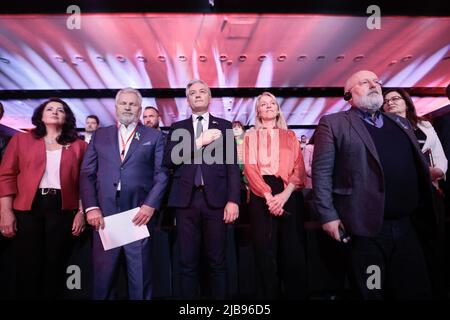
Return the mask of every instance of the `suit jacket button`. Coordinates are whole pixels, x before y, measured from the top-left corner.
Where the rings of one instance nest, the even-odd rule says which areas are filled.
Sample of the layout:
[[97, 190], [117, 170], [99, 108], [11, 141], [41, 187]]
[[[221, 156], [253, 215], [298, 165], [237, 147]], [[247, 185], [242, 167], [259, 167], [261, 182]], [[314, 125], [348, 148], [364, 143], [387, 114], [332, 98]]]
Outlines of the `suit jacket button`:
[[117, 187], [119, 185], [117, 183], [113, 183], [114, 187]]

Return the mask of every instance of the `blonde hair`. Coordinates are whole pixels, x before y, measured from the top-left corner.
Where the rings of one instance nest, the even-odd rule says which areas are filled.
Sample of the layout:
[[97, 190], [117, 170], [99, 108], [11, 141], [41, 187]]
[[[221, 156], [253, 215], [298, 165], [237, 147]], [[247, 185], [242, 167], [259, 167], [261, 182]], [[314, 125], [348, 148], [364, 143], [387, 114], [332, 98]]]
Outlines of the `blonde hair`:
[[280, 106], [274, 95], [269, 92], [264, 92], [256, 98], [255, 109], [256, 113], [254, 125], [255, 125], [255, 129], [259, 129], [263, 127], [263, 125], [258, 113], [258, 108], [260, 101], [260, 100], [263, 96], [267, 96], [273, 99], [275, 102], [278, 108], [278, 114], [276, 118], [276, 128], [283, 129], [288, 129], [286, 121], [283, 114], [282, 114]]

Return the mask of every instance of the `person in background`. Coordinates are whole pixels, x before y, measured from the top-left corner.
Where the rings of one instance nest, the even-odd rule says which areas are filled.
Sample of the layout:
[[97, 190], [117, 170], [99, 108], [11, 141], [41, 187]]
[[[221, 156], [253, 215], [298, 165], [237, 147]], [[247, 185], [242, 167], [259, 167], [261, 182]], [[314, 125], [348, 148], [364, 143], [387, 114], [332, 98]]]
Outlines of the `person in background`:
[[244, 174], [244, 142], [245, 130], [243, 124], [239, 121], [232, 121], [233, 134], [236, 142], [237, 152], [237, 160], [239, 165], [241, 176], [241, 203], [242, 205], [240, 209], [244, 209], [244, 211], [241, 210], [241, 213], [239, 219], [239, 223], [245, 222], [248, 217], [246, 208], [247, 207], [243, 205], [248, 203], [250, 198], [250, 190], [248, 187], [248, 181]]
[[[1, 133], [0, 134], [0, 164], [1, 162], [1, 161], [9, 139]], [[4, 108], [2, 103], [0, 101], [0, 121], [3, 117], [4, 113]]]
[[[432, 124], [424, 118], [417, 115], [415, 106], [410, 96], [405, 89], [390, 89], [384, 92], [384, 102], [383, 107], [384, 111], [408, 119], [411, 124], [420, 147], [428, 162], [430, 174], [433, 186], [434, 201], [434, 205], [437, 221], [437, 232], [440, 242], [435, 247], [436, 250], [440, 250], [436, 263], [437, 269], [432, 271], [435, 276], [444, 277], [441, 275], [445, 268], [444, 263], [445, 249], [445, 226], [446, 222], [445, 213], [445, 203], [444, 192], [440, 186], [440, 182], [444, 182], [446, 178], [445, 174], [448, 168], [448, 161], [444, 152], [441, 142], [434, 129]], [[437, 281], [439, 286], [434, 286], [441, 296], [446, 294], [446, 287], [442, 285], [441, 281]]]
[[8, 144], [0, 169], [0, 200], [1, 204], [0, 229], [3, 236], [12, 238], [15, 272], [14, 286], [16, 291], [16, 298], [40, 298], [53, 299], [59, 297], [64, 289], [67, 263], [70, 256], [73, 242], [73, 236], [78, 236], [84, 230], [84, 217], [79, 198], [79, 175], [81, 163], [87, 146], [85, 142], [79, 139], [76, 131], [74, 114], [66, 102], [58, 98], [52, 98], [42, 103], [33, 113], [32, 122], [35, 127], [30, 133], [17, 133]]
[[403, 118], [408, 119], [411, 124], [422, 151], [426, 156], [429, 163], [430, 176], [436, 188], [438, 186], [437, 182], [441, 179], [445, 179], [445, 175], [448, 166], [448, 162], [441, 143], [431, 123], [424, 118], [418, 116], [413, 101], [407, 92], [403, 89], [391, 89], [384, 92], [384, 102], [383, 107], [384, 111], [395, 114]]
[[[448, 104], [433, 112], [433, 126], [440, 140], [445, 154], [447, 159], [450, 159], [450, 104]], [[445, 208], [447, 220], [450, 216], [450, 180], [448, 177], [450, 174], [450, 170], [448, 166], [447, 168], [446, 177], [445, 182], [444, 179], [439, 180], [440, 186], [444, 193]], [[446, 88], [446, 95], [450, 100], [450, 84], [448, 84]], [[450, 264], [450, 251], [447, 249], [447, 260]], [[450, 284], [450, 277], [447, 278]], [[446, 268], [448, 269], [448, 265]]]
[[306, 146], [308, 142], [307, 136], [305, 135], [301, 135], [300, 142], [301, 150], [303, 151]]
[[146, 106], [144, 110], [143, 115], [143, 119], [144, 125], [155, 129], [160, 130], [159, 124], [160, 120], [160, 115], [158, 109], [152, 106]]
[[303, 150], [303, 157], [305, 165], [306, 175], [306, 183], [305, 188], [308, 189], [312, 189], [312, 165], [314, 149], [314, 133], [309, 140], [307, 144]]
[[304, 160], [306, 176], [305, 187], [302, 191], [304, 200], [305, 214], [305, 220], [308, 221], [316, 220], [316, 215], [314, 209], [314, 205], [312, 187], [313, 189], [312, 180], [312, 165], [314, 149], [314, 132], [307, 144], [303, 150], [303, 160]]
[[[10, 275], [13, 271], [11, 260], [8, 255], [10, 251], [10, 247], [11, 240], [4, 237], [0, 234], [0, 299], [7, 298], [11, 298], [10, 294], [12, 285]], [[10, 138], [2, 133], [0, 131], [0, 165], [8, 142]], [[4, 108], [2, 103], [0, 101], [0, 122], [3, 117], [4, 113]], [[1, 203], [0, 205], [0, 213], [1, 211]]]
[[237, 157], [239, 165], [240, 165], [241, 171], [243, 170], [243, 147], [245, 131], [244, 127], [240, 121], [233, 121], [232, 124], [233, 132], [235, 139], [237, 147]]
[[86, 117], [85, 129], [84, 140], [87, 142], [85, 143], [89, 143], [91, 139], [93, 133], [99, 128], [100, 124], [99, 118], [95, 115], [90, 115]]

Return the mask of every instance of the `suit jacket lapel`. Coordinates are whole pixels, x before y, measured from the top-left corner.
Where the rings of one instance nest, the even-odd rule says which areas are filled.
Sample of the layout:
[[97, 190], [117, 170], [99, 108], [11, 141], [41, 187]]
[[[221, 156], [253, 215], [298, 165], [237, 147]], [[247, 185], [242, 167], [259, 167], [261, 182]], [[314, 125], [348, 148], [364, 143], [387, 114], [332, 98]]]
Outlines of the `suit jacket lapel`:
[[121, 163], [120, 154], [119, 144], [118, 139], [118, 130], [117, 125], [113, 125], [115, 126], [111, 126], [110, 129], [111, 132], [107, 135], [110, 141], [109, 145], [111, 145], [113, 149], [113, 155], [112, 157], [116, 162]]
[[191, 138], [192, 137], [194, 138], [191, 140], [195, 140], [195, 138], [194, 125], [197, 123], [194, 123], [193, 118], [193, 116], [192, 116], [187, 119], [186, 118], [186, 122], [184, 128], [188, 130], [190, 134]]
[[357, 113], [353, 108], [349, 110], [349, 116], [351, 125], [358, 134], [366, 146], [369, 151], [381, 167], [381, 163], [374, 143], [368, 131], [363, 122], [364, 120], [361, 119]]
[[409, 123], [407, 119], [402, 119], [398, 116], [387, 113], [383, 113], [385, 116], [391, 120], [405, 132], [413, 144], [419, 148], [419, 145], [416, 137], [413, 132], [412, 127]]
[[28, 151], [32, 154], [36, 154], [37, 156], [35, 161], [33, 165], [39, 170], [39, 174], [42, 175], [44, 174], [46, 166], [46, 149], [45, 140], [46, 139], [43, 138], [39, 139], [39, 144], [34, 144], [30, 146], [29, 147]]
[[422, 167], [423, 165], [428, 170], [428, 166], [419, 145], [417, 138], [414, 133], [412, 126], [407, 119], [400, 118], [400, 117], [392, 114], [386, 113], [384, 113], [385, 116], [391, 120], [405, 132], [411, 142], [414, 146], [415, 152], [418, 157], [422, 163]]
[[208, 129], [219, 129], [218, 124], [219, 126], [219, 124], [215, 117], [210, 114], [209, 116], [209, 120]]
[[124, 163], [128, 160], [140, 144], [141, 142], [141, 136], [143, 135], [144, 127], [143, 125], [138, 124], [136, 128], [136, 131], [131, 139], [131, 143], [127, 152], [125, 158], [123, 162]]

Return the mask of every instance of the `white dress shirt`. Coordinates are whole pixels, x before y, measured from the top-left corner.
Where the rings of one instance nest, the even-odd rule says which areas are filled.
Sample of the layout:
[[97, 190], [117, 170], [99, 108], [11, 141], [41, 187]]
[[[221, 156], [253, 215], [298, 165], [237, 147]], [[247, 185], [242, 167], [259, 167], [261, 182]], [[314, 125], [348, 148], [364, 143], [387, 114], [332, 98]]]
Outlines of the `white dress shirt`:
[[[136, 133], [132, 131], [137, 127], [137, 123], [133, 122], [128, 125], [128, 127], [120, 123], [118, 123], [118, 135], [117, 137], [119, 145], [119, 156], [121, 156], [123, 149], [124, 151], [123, 158], [125, 158], [134, 137], [130, 137], [131, 134], [136, 135]], [[86, 209], [86, 213], [94, 209], [99, 209], [99, 207], [90, 207]], [[116, 191], [120, 191], [121, 189], [121, 183], [119, 180]], [[122, 145], [122, 138], [125, 144], [125, 151]]]
[[55, 150], [46, 150], [46, 165], [44, 173], [39, 185], [39, 188], [48, 188], [61, 189], [60, 174], [60, 167], [62, 151], [62, 148]]
[[[137, 134], [133, 131], [137, 128], [137, 123], [133, 122], [126, 127], [126, 126], [120, 123], [119, 124], [118, 136], [119, 148], [120, 155], [121, 155], [123, 151], [123, 159], [126, 157], [129, 147], [131, 144], [134, 137], [130, 137], [130, 135], [134, 135]], [[118, 183], [117, 190], [120, 191], [121, 189], [121, 182], [119, 181]], [[125, 145], [125, 150], [122, 142], [122, 138]]]
[[207, 112], [201, 115], [197, 115], [193, 114], [192, 117], [194, 133], [194, 136], [197, 137], [197, 122], [198, 124], [197, 118], [200, 116], [204, 117], [203, 118], [201, 121], [203, 127], [203, 131], [207, 130], [209, 125], [209, 112]]

